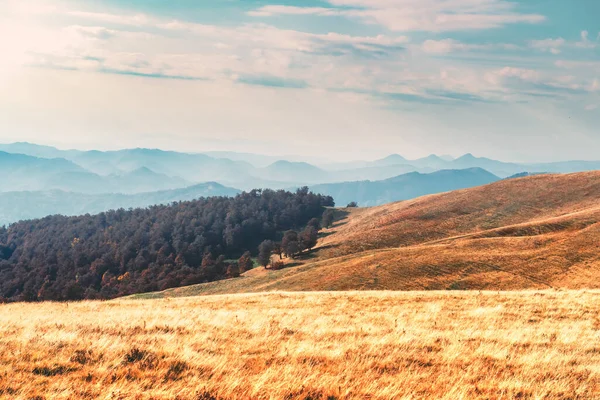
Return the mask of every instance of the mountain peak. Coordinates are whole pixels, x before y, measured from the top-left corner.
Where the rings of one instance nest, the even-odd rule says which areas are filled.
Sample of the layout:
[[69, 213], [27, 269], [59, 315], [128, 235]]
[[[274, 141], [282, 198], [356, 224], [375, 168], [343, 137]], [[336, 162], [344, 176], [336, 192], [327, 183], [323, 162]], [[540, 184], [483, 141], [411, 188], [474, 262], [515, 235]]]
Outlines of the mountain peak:
[[472, 160], [478, 158], [471, 153], [467, 153], [457, 159], [458, 160]]
[[391, 154], [382, 159], [381, 159], [377, 161], [388, 162], [402, 162], [406, 161], [406, 158], [396, 153], [392, 154]]

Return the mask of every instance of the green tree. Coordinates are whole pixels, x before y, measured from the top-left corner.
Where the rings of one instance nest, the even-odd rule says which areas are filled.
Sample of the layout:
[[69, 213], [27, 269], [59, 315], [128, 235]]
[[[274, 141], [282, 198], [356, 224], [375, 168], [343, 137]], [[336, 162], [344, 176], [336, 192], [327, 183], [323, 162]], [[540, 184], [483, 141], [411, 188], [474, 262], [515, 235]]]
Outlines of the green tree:
[[267, 268], [271, 260], [271, 256], [273, 252], [274, 246], [274, 242], [270, 240], [264, 240], [259, 246], [259, 252], [257, 260], [258, 260], [259, 264]]
[[333, 224], [334, 220], [334, 212], [332, 209], [328, 209], [324, 211], [323, 216], [322, 214], [321, 224], [324, 228], [328, 228]]

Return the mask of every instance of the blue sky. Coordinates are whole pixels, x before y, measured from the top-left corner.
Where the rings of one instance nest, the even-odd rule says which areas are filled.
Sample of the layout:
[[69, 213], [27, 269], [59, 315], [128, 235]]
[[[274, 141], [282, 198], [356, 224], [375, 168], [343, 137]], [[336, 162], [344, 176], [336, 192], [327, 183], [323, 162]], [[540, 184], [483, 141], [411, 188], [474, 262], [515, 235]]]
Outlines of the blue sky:
[[3, 0], [0, 11], [0, 141], [26, 140], [63, 147], [90, 148], [155, 147], [188, 151], [227, 150], [280, 154], [292, 153], [341, 159], [374, 158], [394, 152], [415, 158], [432, 153], [460, 155], [466, 153], [518, 161], [577, 159], [599, 159], [600, 137], [600, 2], [593, 0], [319, 0], [297, 1], [219, 0], [63, 0]]

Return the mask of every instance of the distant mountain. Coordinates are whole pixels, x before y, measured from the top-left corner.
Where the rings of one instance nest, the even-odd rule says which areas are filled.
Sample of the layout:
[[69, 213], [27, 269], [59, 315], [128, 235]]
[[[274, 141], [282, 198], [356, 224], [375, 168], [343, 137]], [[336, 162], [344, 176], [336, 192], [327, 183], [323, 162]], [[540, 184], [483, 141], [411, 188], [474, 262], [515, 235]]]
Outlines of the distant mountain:
[[548, 163], [526, 164], [524, 166], [524, 170], [535, 172], [566, 173], [581, 172], [595, 170], [600, 170], [600, 161], [584, 161], [578, 160], [576, 161], [568, 161]]
[[402, 156], [398, 154], [392, 154], [382, 159], [376, 160], [371, 163], [372, 166], [387, 166], [401, 164], [406, 164], [408, 163], [406, 159]]
[[[111, 165], [115, 171], [129, 172], [143, 168], [148, 168], [157, 173], [172, 176], [177, 176], [191, 182], [197, 182], [211, 180], [217, 181], [234, 180], [247, 175], [255, 168], [251, 164], [225, 159], [216, 159], [203, 154], [192, 154], [152, 149], [137, 148], [124, 150], [103, 152], [84, 152], [75, 156], [72, 161], [91, 171], [100, 174], [106, 172], [105, 165]], [[103, 167], [100, 171], [97, 166]]]
[[434, 172], [430, 169], [418, 169], [412, 165], [404, 164], [393, 164], [395, 165], [374, 166], [352, 169], [348, 169], [330, 172], [328, 176], [329, 180], [325, 183], [334, 182], [342, 182], [364, 180], [382, 180], [411, 172]]
[[0, 144], [0, 150], [9, 153], [27, 155], [40, 158], [70, 158], [68, 156], [73, 156], [83, 152], [76, 150], [68, 150], [66, 151], [60, 150], [54, 147], [34, 144], [26, 142], [15, 142], [17, 143], [4, 144]]
[[56, 158], [49, 159], [36, 157], [20, 154], [13, 154], [4, 152], [0, 152], [0, 171], [2, 171], [2, 178], [0, 181], [0, 191], [25, 190], [33, 188], [41, 188], [48, 184], [48, 181], [59, 175], [85, 173], [86, 171], [78, 165], [64, 159]]
[[434, 154], [421, 158], [412, 160], [395, 153], [374, 161], [355, 161], [340, 163], [321, 163], [315, 164], [299, 161], [297, 156], [291, 156], [285, 159], [249, 153], [225, 152], [187, 153], [141, 148], [112, 151], [96, 151], [60, 150], [53, 147], [21, 142], [10, 144], [0, 145], [0, 151], [6, 151], [0, 157], [0, 168], [8, 153], [13, 155], [5, 172], [11, 171], [11, 176], [0, 185], [0, 191], [31, 190], [48, 190], [55, 189], [87, 193], [132, 193], [181, 188], [200, 182], [215, 181], [227, 186], [248, 190], [255, 188], [268, 188], [279, 189], [299, 186], [368, 180], [377, 181], [412, 172], [427, 173], [443, 170], [456, 170], [472, 168], [484, 169], [501, 178], [506, 178], [524, 171], [558, 173], [576, 172], [600, 169], [600, 161], [570, 161], [547, 163], [528, 164], [505, 162], [484, 157], [477, 157], [469, 153], [455, 159], [447, 155], [439, 156]]
[[322, 167], [327, 170], [341, 171], [346, 170], [354, 170], [366, 168], [383, 167], [389, 167], [398, 165], [402, 165], [406, 168], [410, 167], [412, 171], [426, 172], [431, 171], [448, 168], [452, 168], [451, 161], [453, 160], [450, 156], [441, 157], [433, 154], [429, 156], [413, 160], [410, 160], [398, 154], [392, 154], [384, 158], [372, 161], [356, 161], [344, 163], [326, 164]]
[[546, 173], [540, 172], [533, 173], [529, 172], [522, 172], [510, 176], [503, 179], [513, 179], [527, 177], [544, 174]]
[[28, 191], [0, 193], [0, 226], [23, 220], [39, 218], [49, 215], [59, 214], [68, 216], [100, 213], [111, 209], [144, 207], [160, 204], [169, 204], [173, 202], [193, 200], [203, 197], [224, 196], [231, 197], [237, 195], [241, 191], [213, 182], [209, 182], [180, 189], [159, 191], [126, 195], [127, 194], [85, 194], [68, 192], [59, 190], [43, 191]]
[[434, 154], [429, 155], [429, 156], [414, 160], [409, 160], [408, 163], [415, 166], [419, 168], [427, 168], [431, 170], [438, 170], [442, 169], [453, 168], [451, 162], [448, 161]]
[[265, 179], [280, 181], [309, 183], [320, 182], [327, 178], [328, 172], [308, 163], [302, 162], [293, 162], [282, 160], [280, 160], [259, 171], [259, 176]]
[[130, 172], [121, 174], [114, 174], [104, 178], [114, 189], [113, 192], [124, 193], [135, 193], [156, 191], [183, 188], [191, 185], [191, 183], [179, 177], [157, 173], [146, 167], [141, 167]]
[[200, 153], [215, 158], [222, 158], [250, 163], [257, 168], [263, 168], [268, 166], [279, 160], [285, 160], [295, 162], [322, 163], [327, 161], [326, 160], [310, 157], [309, 158], [296, 155], [281, 155], [277, 156], [260, 154], [243, 152], [223, 151], [209, 151]]
[[0, 182], [0, 192], [15, 191], [34, 191], [57, 190], [85, 193], [135, 193], [179, 188], [190, 186], [189, 182], [181, 178], [173, 177], [158, 173], [144, 167], [128, 172], [122, 172], [104, 176], [89, 171], [71, 161], [60, 158], [41, 158], [20, 154], [15, 154], [0, 152], [0, 169], [3, 173], [3, 178]]
[[53, 147], [21, 142], [17, 143], [0, 145], [0, 150], [43, 158], [54, 158], [59, 157], [70, 161], [93, 173], [101, 175], [121, 174], [144, 168], [148, 168], [157, 173], [169, 176], [176, 176], [191, 182], [198, 182], [214, 180], [234, 180], [247, 175], [255, 168], [246, 162], [211, 157], [204, 154], [194, 154], [141, 148], [112, 151], [96, 151], [60, 150]]
[[484, 185], [499, 180], [497, 176], [480, 168], [471, 168], [462, 170], [443, 170], [427, 174], [415, 172], [380, 181], [362, 181], [338, 183], [315, 185], [309, 188], [314, 192], [332, 196], [337, 205], [345, 205], [352, 201], [358, 202], [359, 206], [373, 206], [401, 200], [406, 200], [425, 195]]
[[471, 168], [475, 167], [482, 168], [493, 173], [501, 177], [505, 177], [528, 170], [523, 165], [512, 163], [507, 163], [483, 157], [476, 157], [469, 153], [468, 153], [452, 161], [450, 164], [454, 168]]

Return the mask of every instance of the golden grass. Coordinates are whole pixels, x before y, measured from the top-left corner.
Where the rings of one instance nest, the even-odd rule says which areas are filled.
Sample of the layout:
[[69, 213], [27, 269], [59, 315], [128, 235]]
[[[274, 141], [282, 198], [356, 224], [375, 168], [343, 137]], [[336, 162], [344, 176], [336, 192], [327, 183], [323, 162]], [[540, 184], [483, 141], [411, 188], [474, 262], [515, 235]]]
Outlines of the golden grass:
[[8, 399], [409, 399], [468, 399], [477, 398], [586, 399], [600, 398], [600, 291], [553, 291], [534, 292], [357, 292], [248, 294], [148, 300], [123, 299], [107, 302], [16, 304], [0, 305], [0, 397]]

